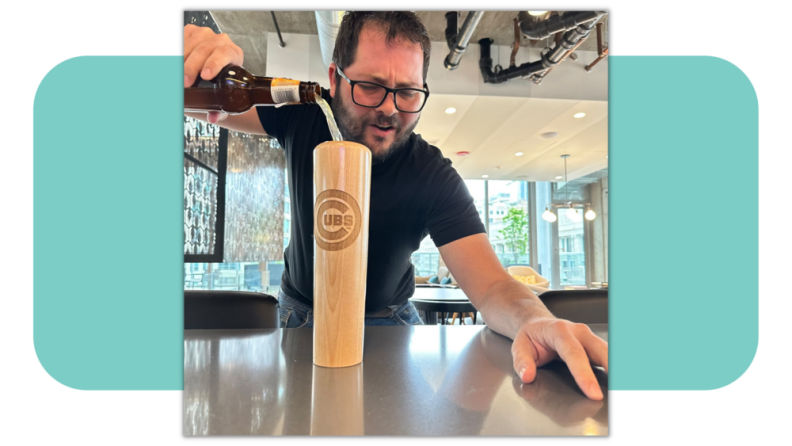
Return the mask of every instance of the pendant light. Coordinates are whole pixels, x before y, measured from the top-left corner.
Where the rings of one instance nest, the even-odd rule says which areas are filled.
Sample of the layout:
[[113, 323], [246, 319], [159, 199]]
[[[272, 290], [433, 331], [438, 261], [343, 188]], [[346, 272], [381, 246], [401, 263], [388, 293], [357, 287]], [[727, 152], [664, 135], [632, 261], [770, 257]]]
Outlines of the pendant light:
[[[587, 207], [585, 214], [575, 208], [573, 204], [569, 199], [567, 160], [571, 155], [566, 154], [561, 156], [564, 160], [564, 171], [565, 193], [566, 205], [556, 205], [554, 206], [565, 207], [566, 211], [565, 216], [571, 221], [575, 223], [583, 222], [584, 216], [586, 220], [591, 221], [596, 218], [596, 213], [591, 208], [590, 204], [586, 203]], [[549, 209], [555, 205], [548, 205], [542, 215], [543, 220], [553, 224], [559, 218]], [[557, 177], [555, 178], [559, 179], [562, 177]]]
[[568, 180], [567, 171], [567, 159], [571, 156], [567, 154], [561, 156], [564, 160], [564, 165], [565, 197], [567, 202], [567, 206], [566, 217], [574, 222], [578, 222], [581, 220], [580, 216], [577, 211], [573, 206], [569, 198]]
[[585, 214], [585, 218], [590, 221], [594, 220], [596, 217], [596, 213], [589, 207], [586, 213]]
[[581, 222], [583, 217], [581, 215], [572, 205], [571, 203], [570, 203], [566, 213], [566, 217], [572, 221], [576, 223]]
[[543, 211], [542, 217], [546, 222], [552, 223], [556, 221], [557, 217], [553, 212], [549, 210], [549, 205], [544, 212]]

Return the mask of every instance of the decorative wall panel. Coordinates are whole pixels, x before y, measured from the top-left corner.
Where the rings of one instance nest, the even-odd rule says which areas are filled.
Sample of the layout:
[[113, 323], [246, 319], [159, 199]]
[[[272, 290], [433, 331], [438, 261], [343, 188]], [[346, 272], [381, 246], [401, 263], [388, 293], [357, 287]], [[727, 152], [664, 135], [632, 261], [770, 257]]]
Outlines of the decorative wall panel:
[[217, 175], [199, 166], [185, 158], [184, 163], [184, 255], [211, 255], [215, 253], [217, 190]]
[[228, 165], [226, 175], [226, 188], [224, 262], [257, 262], [283, 260], [284, 207], [285, 179], [285, 155], [275, 139], [265, 136], [233, 132], [229, 132], [228, 141]]
[[207, 166], [216, 172], [218, 168], [220, 127], [184, 116], [184, 153], [194, 158]]
[[186, 262], [221, 262], [223, 254], [224, 179], [227, 149], [227, 131], [216, 126], [184, 116], [184, 201], [183, 205], [184, 219], [184, 253]]

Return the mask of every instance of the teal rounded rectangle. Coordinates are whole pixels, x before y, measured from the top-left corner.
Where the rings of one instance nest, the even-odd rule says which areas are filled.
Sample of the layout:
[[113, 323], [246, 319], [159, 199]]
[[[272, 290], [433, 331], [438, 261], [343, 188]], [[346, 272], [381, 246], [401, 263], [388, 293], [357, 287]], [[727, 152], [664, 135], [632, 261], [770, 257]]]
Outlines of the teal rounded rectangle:
[[[52, 69], [39, 86], [34, 105], [34, 344], [41, 364], [53, 378], [70, 387], [89, 390], [182, 390], [183, 350], [182, 158], [183, 136], [182, 56], [168, 57], [82, 57], [68, 60]], [[707, 57], [610, 57], [610, 230], [610, 388], [618, 390], [699, 390], [723, 387], [738, 378], [752, 362], [758, 341], [758, 109], [756, 94], [744, 73], [724, 60]]]
[[609, 246], [610, 250], [610, 370], [611, 390], [707, 390], [726, 386], [742, 375], [752, 362], [758, 343], [758, 101], [752, 85], [743, 72], [729, 62], [714, 57], [613, 57], [610, 64]]
[[81, 57], [65, 61], [52, 69], [39, 85], [34, 104], [34, 345], [40, 362], [51, 376], [68, 387], [90, 390], [173, 390], [182, 388], [183, 349], [182, 256], [182, 178], [183, 114], [180, 57]]

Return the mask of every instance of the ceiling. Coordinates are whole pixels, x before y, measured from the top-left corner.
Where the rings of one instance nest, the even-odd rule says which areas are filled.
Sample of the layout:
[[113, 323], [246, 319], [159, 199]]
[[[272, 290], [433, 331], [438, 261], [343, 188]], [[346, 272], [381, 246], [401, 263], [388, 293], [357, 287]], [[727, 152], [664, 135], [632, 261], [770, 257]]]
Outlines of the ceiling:
[[[608, 142], [608, 103], [600, 101], [582, 101], [550, 99], [443, 95], [433, 95], [421, 114], [421, 120], [415, 131], [427, 141], [441, 149], [445, 157], [449, 158], [462, 177], [468, 179], [479, 179], [486, 174], [490, 180], [504, 179], [534, 181], [560, 181], [555, 177], [564, 175], [564, 164], [561, 155], [568, 154], [567, 165], [568, 175], [571, 180], [607, 167]], [[541, 135], [548, 132], [555, 132], [559, 135], [551, 139], [545, 139]], [[450, 107], [456, 108], [456, 112], [450, 115], [444, 111]], [[579, 111], [587, 114], [582, 118], [573, 118]], [[460, 151], [470, 152], [469, 156], [457, 156]]]
[[[563, 175], [564, 164], [561, 155], [568, 154], [568, 174], [570, 181], [607, 168], [608, 138], [608, 102], [552, 99], [433, 94], [421, 114], [421, 120], [415, 131], [442, 151], [464, 179], [481, 179], [484, 174], [491, 180], [563, 181], [555, 178]], [[217, 25], [245, 52], [245, 66], [253, 73], [266, 73], [267, 33], [275, 31], [270, 11], [210, 11]], [[489, 36], [502, 45], [507, 45], [513, 38], [512, 18], [517, 16], [517, 12], [494, 12], [486, 11], [470, 42]], [[275, 11], [281, 33], [318, 34], [313, 11]], [[433, 41], [444, 41], [445, 11], [432, 12], [418, 11]], [[582, 43], [580, 50], [596, 51], [596, 37]], [[546, 132], [558, 132], [557, 138], [546, 139], [539, 136]], [[585, 111], [585, 118], [575, 119], [573, 114]], [[455, 114], [444, 113], [449, 106], [457, 109]], [[465, 157], [457, 156], [458, 151], [466, 151], [471, 154]], [[604, 37], [608, 30], [607, 15], [604, 19]], [[522, 46], [531, 46], [525, 40]]]
[[[211, 11], [211, 15], [221, 31], [229, 35], [234, 42], [242, 48], [245, 54], [245, 66], [253, 72], [266, 73], [267, 33], [276, 31], [272, 18], [271, 11]], [[495, 40], [495, 45], [510, 45], [514, 38], [513, 20], [517, 15], [517, 11], [485, 11], [470, 41], [475, 43], [482, 38], [488, 37]], [[287, 33], [317, 35], [316, 19], [313, 11], [274, 11], [281, 33]], [[445, 15], [448, 11], [415, 11], [426, 26], [431, 42], [444, 42], [446, 22]], [[597, 51], [596, 36], [593, 34], [578, 48], [582, 51]], [[541, 48], [543, 44], [523, 38], [520, 46]], [[602, 18], [604, 44], [607, 44], [608, 28], [608, 15]], [[461, 27], [467, 13], [462, 11], [459, 23]], [[447, 47], [442, 47], [434, 51], [447, 51]]]

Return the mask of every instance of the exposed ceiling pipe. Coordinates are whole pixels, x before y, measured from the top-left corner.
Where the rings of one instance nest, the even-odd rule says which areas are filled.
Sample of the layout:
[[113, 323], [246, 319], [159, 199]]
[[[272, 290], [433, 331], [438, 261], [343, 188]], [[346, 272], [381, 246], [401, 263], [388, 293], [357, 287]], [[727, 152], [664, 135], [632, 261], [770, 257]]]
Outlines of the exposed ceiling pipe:
[[[603, 15], [597, 15], [594, 21], [587, 21], [580, 25], [566, 32], [563, 37], [549, 52], [542, 56], [543, 61], [547, 67], [547, 71], [536, 73], [532, 75], [533, 80], [536, 84], [540, 84], [544, 78], [553, 68], [559, 64], [581, 44], [590, 34], [596, 23]], [[586, 13], [576, 13], [576, 15], [584, 14]], [[596, 13], [604, 15], [606, 13]]]
[[479, 66], [485, 83], [502, 83], [518, 77], [526, 77], [542, 71], [546, 69], [542, 60], [530, 63], [526, 63], [516, 67], [511, 67], [507, 69], [498, 71], [497, 73], [492, 70], [491, 46], [494, 41], [490, 37], [479, 40], [481, 55]]
[[459, 13], [456, 11], [452, 11], [445, 14], [445, 17], [447, 22], [447, 26], [445, 30], [445, 36], [446, 40], [449, 50], [453, 50], [456, 45], [456, 39], [458, 31], [458, 23]]
[[510, 68], [516, 67], [516, 56], [519, 50], [521, 38], [520, 30], [518, 24], [518, 20], [516, 17], [513, 21], [514, 23], [514, 39], [513, 46], [510, 58]]
[[567, 12], [562, 15], [556, 15], [546, 20], [538, 21], [526, 12], [521, 10], [518, 15], [522, 32], [530, 39], [539, 40], [544, 39], [553, 34], [571, 30], [586, 23], [597, 20], [608, 12], [600, 11]]
[[576, 56], [572, 56], [574, 52], [586, 39], [580, 39], [577, 43], [572, 49], [565, 52], [563, 57], [557, 62], [557, 64], [543, 72], [536, 74], [533, 79], [536, 84], [540, 84], [544, 77], [546, 77], [556, 67], [568, 57], [576, 61]]
[[461, 58], [467, 48], [469, 41], [472, 36], [474, 31], [483, 15], [484, 11], [469, 11], [461, 28], [457, 33], [458, 17], [458, 13], [454, 11], [446, 14], [447, 23], [446, 34], [447, 43], [450, 51], [444, 62], [445, 69], [454, 70], [458, 67]]
[[339, 27], [345, 12], [346, 11], [315, 11], [316, 21], [321, 53], [325, 69], [329, 69], [332, 59]]
[[602, 31], [603, 24], [600, 22], [596, 24], [597, 30], [597, 40], [598, 54], [598, 58], [594, 60], [591, 64], [587, 65], [585, 68], [587, 72], [591, 72], [591, 70], [594, 66], [608, 55], [608, 48], [603, 46]]
[[[543, 80], [544, 76], [576, 49], [589, 34], [597, 21], [606, 13], [602, 12], [573, 12], [567, 14], [571, 16], [565, 20], [557, 20], [558, 16], [554, 16], [544, 22], [534, 23], [533, 27], [534, 31], [551, 30], [550, 34], [533, 34], [545, 38], [553, 34], [566, 30], [566, 28], [560, 28], [558, 24], [570, 24], [582, 22], [568, 30], [552, 49], [543, 53], [540, 60], [496, 72], [492, 71], [492, 60], [490, 56], [490, 47], [493, 42], [491, 38], [480, 39], [481, 50], [480, 69], [485, 83], [502, 83], [518, 77], [531, 77], [538, 85]], [[545, 22], [554, 22], [552, 26], [546, 24]]]

